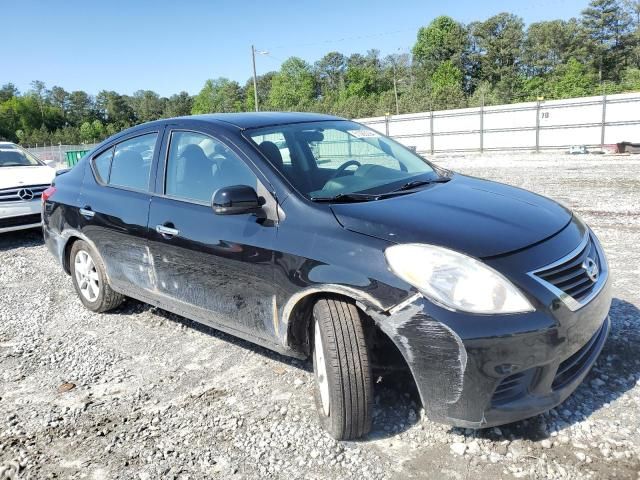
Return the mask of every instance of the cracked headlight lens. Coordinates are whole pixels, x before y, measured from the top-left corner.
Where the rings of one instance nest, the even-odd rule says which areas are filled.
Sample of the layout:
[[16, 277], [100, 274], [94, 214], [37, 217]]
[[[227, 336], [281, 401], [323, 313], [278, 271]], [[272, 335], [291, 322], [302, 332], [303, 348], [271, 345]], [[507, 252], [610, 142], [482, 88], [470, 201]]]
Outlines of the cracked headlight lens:
[[504, 314], [534, 311], [532, 305], [513, 284], [498, 272], [475, 258], [441, 247], [424, 244], [401, 244], [389, 247], [385, 251], [387, 262], [392, 272], [416, 288], [427, 297], [436, 303], [448, 309], [480, 314]]

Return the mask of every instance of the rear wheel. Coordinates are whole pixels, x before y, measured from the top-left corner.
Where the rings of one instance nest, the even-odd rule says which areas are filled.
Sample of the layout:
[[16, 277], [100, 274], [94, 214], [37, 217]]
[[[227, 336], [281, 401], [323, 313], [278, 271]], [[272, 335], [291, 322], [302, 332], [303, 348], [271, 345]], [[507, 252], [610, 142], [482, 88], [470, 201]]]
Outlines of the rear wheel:
[[315, 380], [315, 401], [322, 426], [335, 438], [339, 440], [355, 439], [367, 434], [370, 430], [373, 393], [368, 349], [366, 343], [362, 321], [355, 306], [345, 301], [330, 298], [320, 300], [315, 304], [313, 312], [313, 361]]
[[107, 279], [103, 263], [96, 251], [88, 244], [81, 240], [77, 240], [71, 248], [70, 257], [70, 267], [72, 279], [76, 292], [78, 296], [86, 308], [92, 311], [100, 313], [113, 309], [123, 302], [124, 296], [112, 290]]

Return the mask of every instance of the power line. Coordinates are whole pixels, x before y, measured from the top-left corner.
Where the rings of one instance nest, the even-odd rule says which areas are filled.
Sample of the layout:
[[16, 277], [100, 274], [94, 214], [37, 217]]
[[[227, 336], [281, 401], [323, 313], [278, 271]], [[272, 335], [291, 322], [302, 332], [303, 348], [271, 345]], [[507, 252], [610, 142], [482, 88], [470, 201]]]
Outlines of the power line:
[[[296, 44], [295, 47], [305, 47], [335, 43], [356, 40], [373, 38], [394, 35], [411, 31], [416, 32], [422, 25], [417, 27], [407, 28], [393, 31], [377, 33], [375, 34], [346, 37], [341, 37], [341, 38], [325, 40], [321, 41], [302, 44]], [[270, 49], [281, 49], [290, 48], [292, 45], [281, 45], [279, 46], [273, 47]]]

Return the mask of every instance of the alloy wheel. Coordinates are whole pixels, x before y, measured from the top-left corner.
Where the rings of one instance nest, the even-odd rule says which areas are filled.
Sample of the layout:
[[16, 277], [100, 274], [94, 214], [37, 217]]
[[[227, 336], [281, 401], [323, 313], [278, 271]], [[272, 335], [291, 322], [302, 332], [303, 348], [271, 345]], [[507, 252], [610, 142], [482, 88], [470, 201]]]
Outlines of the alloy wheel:
[[83, 250], [77, 252], [75, 259], [75, 275], [78, 287], [84, 298], [90, 302], [95, 302], [99, 296], [100, 290], [100, 282], [98, 273], [94, 262], [89, 253]]

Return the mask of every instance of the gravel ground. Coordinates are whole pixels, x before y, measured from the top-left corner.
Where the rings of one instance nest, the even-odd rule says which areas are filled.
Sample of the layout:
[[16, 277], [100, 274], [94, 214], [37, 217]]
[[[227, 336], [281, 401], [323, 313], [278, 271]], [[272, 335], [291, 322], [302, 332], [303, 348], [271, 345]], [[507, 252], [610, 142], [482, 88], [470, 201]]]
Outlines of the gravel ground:
[[605, 246], [613, 275], [612, 332], [593, 371], [568, 401], [550, 412], [522, 422], [481, 431], [458, 429], [430, 422], [417, 406], [415, 392], [407, 382], [376, 385], [373, 433], [361, 442], [335, 442], [320, 430], [312, 400], [313, 380], [308, 366], [135, 301], [128, 301], [114, 313], [98, 315], [85, 310], [75, 295], [70, 280], [48, 254], [37, 231], [0, 235], [0, 478], [265, 478], [538, 478], [637, 478], [640, 467], [640, 341], [640, 296], [636, 281], [640, 270], [640, 157], [526, 155], [435, 158], [436, 162], [449, 168], [534, 190], [570, 205], [593, 227]]

